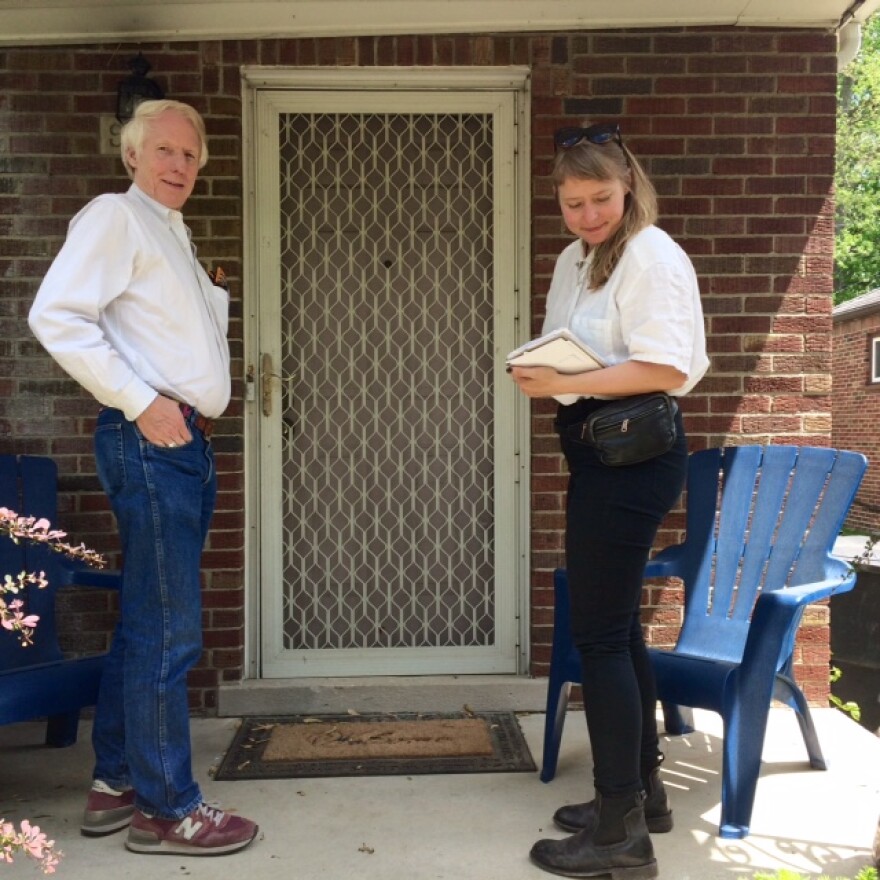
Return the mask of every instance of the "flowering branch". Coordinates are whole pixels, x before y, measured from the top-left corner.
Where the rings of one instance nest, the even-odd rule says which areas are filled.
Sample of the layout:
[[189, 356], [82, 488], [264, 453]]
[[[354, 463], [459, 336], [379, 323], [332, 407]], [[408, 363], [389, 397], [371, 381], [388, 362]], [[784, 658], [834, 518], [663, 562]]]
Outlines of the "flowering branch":
[[4, 534], [16, 543], [23, 539], [31, 542], [44, 544], [54, 551], [75, 559], [79, 559], [96, 568], [103, 568], [106, 562], [102, 555], [81, 545], [75, 546], [60, 540], [68, 536], [66, 532], [59, 530], [51, 530], [49, 521], [43, 518], [21, 516], [5, 507], [0, 507], [0, 535]]
[[[0, 507], [0, 536], [4, 535], [16, 543], [24, 540], [48, 546], [52, 551], [62, 553], [70, 558], [79, 559], [96, 568], [103, 568], [106, 563], [102, 555], [81, 545], [74, 546], [61, 540], [67, 536], [64, 531], [50, 529], [49, 520], [21, 516], [5, 507]], [[45, 572], [33, 573], [22, 572], [14, 576], [7, 573], [0, 587], [0, 627], [16, 633], [22, 647], [32, 644], [33, 631], [39, 620], [39, 615], [25, 614], [23, 599], [15, 598], [7, 602], [2, 597], [6, 595], [16, 596], [30, 584], [43, 589], [47, 584]]]
[[39, 826], [34, 826], [26, 819], [21, 821], [19, 831], [12, 822], [8, 822], [4, 819], [0, 819], [0, 860], [12, 864], [15, 853], [22, 853], [38, 862], [44, 874], [54, 874], [62, 853], [55, 850], [55, 840], [47, 840], [47, 835], [39, 830]]

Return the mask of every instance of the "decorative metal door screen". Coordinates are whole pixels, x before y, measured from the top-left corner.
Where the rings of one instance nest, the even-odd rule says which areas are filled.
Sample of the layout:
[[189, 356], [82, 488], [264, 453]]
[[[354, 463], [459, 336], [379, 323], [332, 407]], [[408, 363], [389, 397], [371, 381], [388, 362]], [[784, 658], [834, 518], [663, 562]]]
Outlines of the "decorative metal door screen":
[[500, 621], [496, 559], [495, 244], [495, 114], [482, 112], [277, 112], [279, 261], [279, 428], [281, 596], [271, 615], [273, 657], [264, 657], [264, 674], [299, 675], [515, 671], [515, 622], [510, 595], [501, 600], [506, 619]]

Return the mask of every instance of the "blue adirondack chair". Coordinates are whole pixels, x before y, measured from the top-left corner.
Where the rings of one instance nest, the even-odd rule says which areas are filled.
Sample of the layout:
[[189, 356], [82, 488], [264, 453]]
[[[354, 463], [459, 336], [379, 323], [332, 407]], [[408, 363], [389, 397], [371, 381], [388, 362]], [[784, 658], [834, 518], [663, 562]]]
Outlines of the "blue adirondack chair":
[[[0, 632], [0, 725], [47, 717], [46, 745], [58, 747], [73, 745], [76, 740], [81, 707], [95, 705], [105, 655], [65, 659], [58, 644], [55, 602], [58, 589], [64, 586], [82, 586], [118, 588], [119, 578], [117, 572], [97, 571], [41, 546], [0, 537], [0, 575], [45, 571], [50, 585], [42, 589], [30, 586], [23, 595], [28, 614], [38, 614], [40, 618], [30, 646], [22, 647], [12, 633]], [[23, 515], [48, 519], [54, 529], [64, 527], [57, 520], [57, 467], [51, 459], [43, 457], [0, 455], [0, 505]]]
[[[724, 731], [720, 837], [741, 838], [748, 834], [771, 700], [777, 699], [795, 710], [812, 768], [826, 768], [806, 699], [793, 679], [793, 652], [797, 627], [807, 605], [853, 588], [857, 576], [851, 566], [830, 554], [868, 464], [861, 454], [819, 447], [747, 446], [710, 449], [691, 454], [689, 461], [685, 542], [662, 550], [646, 567], [645, 577], [679, 577], [685, 585], [684, 623], [674, 650], [650, 649], [667, 732], [673, 735], [693, 731], [690, 706], [719, 712]], [[566, 573], [562, 568], [555, 572], [556, 605], [541, 780], [548, 783], [555, 775], [570, 685], [581, 681], [580, 659], [571, 641]]]

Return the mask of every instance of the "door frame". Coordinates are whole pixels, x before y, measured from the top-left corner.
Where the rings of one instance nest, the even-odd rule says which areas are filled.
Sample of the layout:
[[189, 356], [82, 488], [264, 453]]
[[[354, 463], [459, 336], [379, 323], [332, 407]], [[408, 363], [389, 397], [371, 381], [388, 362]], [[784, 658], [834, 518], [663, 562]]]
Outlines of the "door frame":
[[[244, 342], [245, 546], [245, 591], [246, 597], [245, 674], [248, 679], [261, 679], [261, 546], [263, 538], [260, 532], [261, 490], [260, 469], [262, 416], [260, 378], [260, 308], [261, 272], [257, 217], [257, 96], [260, 91], [404, 91], [483, 92], [497, 90], [516, 93], [515, 118], [516, 143], [512, 145], [513, 176], [516, 183], [511, 254], [515, 280], [514, 304], [508, 321], [496, 323], [495, 354], [498, 359], [530, 335], [530, 167], [529, 162], [530, 124], [530, 70], [526, 67], [470, 68], [399, 68], [293, 68], [242, 66], [242, 117]], [[509, 382], [496, 382], [496, 394], [503, 396], [512, 413], [514, 474], [496, 472], [496, 490], [504, 479], [506, 495], [515, 506], [512, 553], [516, 556], [514, 594], [518, 624], [516, 651], [517, 674], [526, 674], [529, 667], [529, 613], [530, 407]]]

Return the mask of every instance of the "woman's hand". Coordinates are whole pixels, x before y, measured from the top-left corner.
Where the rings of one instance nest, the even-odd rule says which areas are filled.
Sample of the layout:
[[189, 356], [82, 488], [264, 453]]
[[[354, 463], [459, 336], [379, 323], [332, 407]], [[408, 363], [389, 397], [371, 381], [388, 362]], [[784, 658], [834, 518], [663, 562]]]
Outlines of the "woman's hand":
[[558, 394], [566, 393], [567, 389], [563, 385], [570, 377], [560, 373], [549, 367], [512, 367], [510, 371], [511, 376], [524, 394], [531, 398], [538, 398], [551, 397]]

